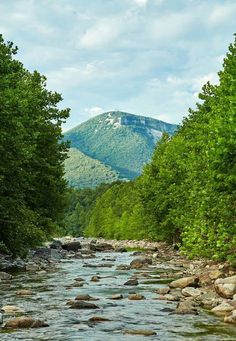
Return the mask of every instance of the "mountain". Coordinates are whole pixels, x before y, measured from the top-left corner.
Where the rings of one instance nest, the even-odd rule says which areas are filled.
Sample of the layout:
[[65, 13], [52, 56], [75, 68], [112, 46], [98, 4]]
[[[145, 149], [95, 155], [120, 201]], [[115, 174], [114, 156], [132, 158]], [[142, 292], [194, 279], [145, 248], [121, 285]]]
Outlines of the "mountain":
[[[118, 111], [110, 111], [94, 117], [70, 130], [64, 134], [64, 138], [71, 141], [71, 146], [73, 150], [71, 154], [71, 158], [66, 162], [66, 168], [70, 164], [69, 168], [74, 169], [73, 174], [76, 174], [75, 168], [82, 169], [80, 164], [84, 159], [76, 156], [75, 150], [78, 150], [86, 156], [101, 162], [105, 168], [109, 166], [109, 171], [113, 170], [115, 172], [107, 182], [111, 182], [114, 174], [119, 174], [119, 178], [133, 179], [140, 174], [143, 167], [151, 158], [156, 143], [161, 137], [163, 132], [168, 132], [171, 136], [176, 131], [177, 125], [166, 123], [162, 121], [144, 116], [140, 116]], [[67, 177], [72, 185], [76, 183], [68, 172]]]
[[66, 177], [70, 186], [74, 187], [85, 188], [93, 188], [102, 183], [110, 183], [118, 180], [119, 176], [118, 172], [111, 169], [111, 167], [104, 164], [98, 160], [89, 157], [84, 154], [79, 150], [75, 148], [70, 148], [68, 154], [69, 158], [66, 160], [65, 165]]

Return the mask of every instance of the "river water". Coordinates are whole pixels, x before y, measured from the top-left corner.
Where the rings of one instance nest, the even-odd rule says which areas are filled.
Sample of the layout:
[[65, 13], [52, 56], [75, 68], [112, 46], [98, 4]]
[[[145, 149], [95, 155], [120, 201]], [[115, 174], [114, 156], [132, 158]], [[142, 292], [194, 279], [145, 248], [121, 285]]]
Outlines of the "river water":
[[[61, 261], [54, 270], [47, 272], [38, 272], [34, 273], [28, 272], [20, 273], [14, 276], [10, 283], [0, 283], [1, 298], [0, 302], [2, 306], [11, 304], [23, 308], [30, 317], [46, 320], [50, 327], [44, 328], [23, 330], [17, 330], [9, 332], [2, 330], [0, 336], [0, 341], [13, 341], [17, 340], [32, 341], [71, 341], [86, 340], [97, 341], [148, 340], [179, 341], [193, 340], [212, 341], [236, 340], [236, 327], [224, 324], [221, 319], [214, 316], [203, 310], [197, 315], [170, 315], [170, 311], [176, 307], [176, 302], [170, 302], [158, 300], [154, 290], [165, 285], [155, 283], [147, 284], [152, 279], [157, 279], [157, 269], [151, 266], [146, 270], [153, 278], [139, 279], [139, 284], [136, 288], [123, 285], [134, 273], [145, 272], [141, 270], [116, 270], [117, 265], [130, 263], [133, 257], [131, 252], [123, 253], [96, 253], [96, 259], [73, 259]], [[100, 307], [96, 310], [84, 310], [70, 309], [66, 302], [74, 298], [79, 294], [89, 294], [100, 299], [94, 303]], [[124, 334], [125, 329], [146, 329], [155, 331], [156, 335], [149, 337]], [[147, 299], [139, 301], [131, 301], [126, 298], [130, 292], [142, 293]], [[27, 297], [16, 297], [16, 291], [23, 288], [32, 290], [34, 295]], [[96, 323], [87, 322], [93, 316], [103, 316], [111, 321]], [[82, 277], [85, 281], [84, 286], [80, 288], [71, 286], [77, 277]], [[124, 298], [116, 301], [108, 298], [114, 294], [122, 294]], [[90, 280], [93, 275], [98, 275], [102, 277], [98, 283]], [[91, 265], [101, 264], [113, 267], [91, 267]], [[162, 263], [159, 268], [169, 268], [169, 264]], [[5, 321], [13, 317], [4, 313]]]

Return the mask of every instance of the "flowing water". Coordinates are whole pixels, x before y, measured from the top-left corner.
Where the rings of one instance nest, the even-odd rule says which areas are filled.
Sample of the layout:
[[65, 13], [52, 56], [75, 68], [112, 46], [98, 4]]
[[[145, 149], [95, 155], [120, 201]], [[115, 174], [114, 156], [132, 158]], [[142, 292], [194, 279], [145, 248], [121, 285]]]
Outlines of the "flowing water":
[[[16, 340], [33, 341], [76, 341], [80, 340], [87, 341], [139, 340], [188, 341], [192, 340], [213, 341], [236, 340], [236, 327], [224, 324], [222, 320], [204, 311], [200, 311], [199, 315], [170, 315], [170, 311], [176, 307], [176, 302], [171, 302], [156, 300], [157, 295], [154, 290], [165, 285], [154, 283], [148, 284], [148, 279], [139, 280], [139, 285], [135, 287], [124, 286], [125, 282], [135, 273], [144, 271], [131, 270], [127, 271], [115, 270], [118, 264], [129, 264], [133, 258], [131, 253], [96, 253], [96, 259], [78, 259], [64, 260], [58, 264], [55, 270], [48, 272], [38, 272], [34, 273], [26, 272], [15, 275], [11, 283], [0, 283], [1, 298], [0, 302], [2, 306], [12, 304], [23, 308], [29, 316], [45, 320], [50, 326], [46, 328], [8, 331], [1, 330], [0, 341], [12, 341]], [[66, 302], [74, 298], [79, 294], [89, 294], [100, 299], [94, 303], [100, 307], [96, 310], [84, 310], [70, 309]], [[155, 331], [156, 335], [149, 337], [124, 334], [124, 329], [146, 329]], [[130, 292], [142, 293], [147, 299], [140, 301], [131, 301], [126, 298]], [[34, 294], [28, 297], [16, 297], [16, 291], [22, 288], [32, 290]], [[111, 321], [96, 323], [87, 322], [93, 316], [103, 316]], [[82, 277], [85, 281], [84, 286], [80, 288], [71, 286], [76, 277]], [[121, 294], [125, 297], [118, 301], [108, 299], [112, 294]], [[89, 281], [94, 274], [102, 277], [99, 282]], [[91, 265], [106, 264], [113, 267], [87, 267], [88, 262]], [[156, 279], [157, 275], [151, 265], [147, 271]], [[160, 267], [167, 268], [171, 265], [163, 263]], [[8, 320], [11, 316], [4, 314], [4, 319]]]

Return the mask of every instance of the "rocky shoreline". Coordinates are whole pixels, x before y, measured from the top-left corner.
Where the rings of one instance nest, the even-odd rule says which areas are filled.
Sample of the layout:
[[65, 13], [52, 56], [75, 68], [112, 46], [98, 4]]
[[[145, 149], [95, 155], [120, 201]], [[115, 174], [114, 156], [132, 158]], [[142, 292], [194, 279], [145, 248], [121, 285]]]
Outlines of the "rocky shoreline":
[[[0, 260], [1, 271], [0, 276], [0, 282], [10, 282], [15, 271], [45, 272], [55, 268], [62, 259], [92, 259], [96, 256], [96, 252], [125, 252], [133, 249], [133, 259], [129, 265], [125, 264], [117, 267], [118, 271], [133, 269], [141, 271], [133, 275], [124, 285], [134, 287], [138, 285], [140, 279], [152, 280], [147, 271], [151, 268], [160, 270], [163, 259], [168, 266], [159, 273], [159, 278], [153, 282], [164, 285], [154, 290], [156, 300], [162, 300], [176, 302], [176, 309], [170, 309], [169, 313], [182, 315], [189, 314], [197, 315], [202, 308], [222, 318], [227, 323], [236, 324], [236, 271], [228, 262], [220, 263], [204, 260], [188, 260], [167, 244], [147, 241], [119, 241], [113, 240], [76, 238], [66, 237], [54, 241], [42, 247], [30, 252], [29, 256], [24, 260], [20, 259], [13, 260], [6, 256], [1, 255]], [[48, 325], [42, 321], [35, 320], [27, 316], [21, 316], [7, 322], [3, 328], [29, 328], [44, 327]], [[67, 303], [73, 309], [90, 309], [94, 303], [87, 302], [91, 297], [80, 296]], [[2, 307], [2, 313], [17, 313], [18, 307], [8, 305]], [[135, 292], [128, 296], [128, 300], [142, 300], [146, 298], [142, 295]], [[74, 285], [78, 287], [83, 286], [83, 279], [76, 278]], [[22, 289], [17, 295], [31, 295]], [[100, 281], [99, 276], [92, 276], [91, 281]], [[123, 295], [114, 295], [113, 300], [122, 299]], [[110, 265], [108, 264], [97, 264], [97, 268]], [[89, 263], [84, 266], [96, 267]]]

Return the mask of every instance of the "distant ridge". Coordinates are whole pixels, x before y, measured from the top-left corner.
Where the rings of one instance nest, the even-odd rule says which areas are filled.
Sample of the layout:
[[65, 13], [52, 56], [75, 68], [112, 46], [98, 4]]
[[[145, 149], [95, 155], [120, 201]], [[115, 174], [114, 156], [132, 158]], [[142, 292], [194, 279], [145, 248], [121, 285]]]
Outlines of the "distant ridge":
[[[142, 168], [151, 158], [156, 143], [161, 137], [164, 131], [171, 135], [173, 135], [177, 128], [177, 125], [167, 123], [153, 118], [117, 111], [110, 111], [92, 118], [85, 122], [71, 129], [64, 134], [64, 138], [71, 141], [71, 147], [80, 151], [88, 157], [101, 162], [105, 168], [100, 168], [101, 172], [97, 172], [98, 179], [94, 182], [97, 184], [102, 182], [111, 182], [118, 178], [123, 178], [132, 179], [140, 175]], [[70, 159], [66, 161], [66, 167], [67, 171], [66, 176], [70, 183], [74, 186], [81, 187], [80, 183], [74, 179], [75, 175], [68, 171], [68, 163], [70, 167], [77, 165], [81, 172], [81, 168], [78, 164], [80, 162], [78, 156], [75, 161], [75, 152], [72, 151]], [[110, 177], [108, 172], [104, 181], [102, 173], [105, 169], [114, 171]], [[84, 172], [87, 172], [85, 165]]]

